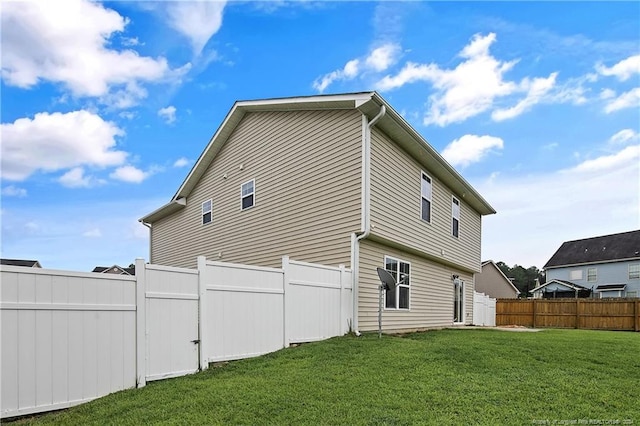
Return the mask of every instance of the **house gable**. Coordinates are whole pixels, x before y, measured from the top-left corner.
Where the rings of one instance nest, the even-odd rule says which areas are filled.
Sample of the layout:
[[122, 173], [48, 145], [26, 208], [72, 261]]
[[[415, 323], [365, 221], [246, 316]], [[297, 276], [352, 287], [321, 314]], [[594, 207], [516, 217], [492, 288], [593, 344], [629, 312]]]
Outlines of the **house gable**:
[[509, 278], [505, 276], [501, 269], [491, 260], [482, 263], [482, 272], [475, 275], [475, 285], [476, 291], [481, 292], [495, 298], [515, 298], [521, 293], [513, 284]]

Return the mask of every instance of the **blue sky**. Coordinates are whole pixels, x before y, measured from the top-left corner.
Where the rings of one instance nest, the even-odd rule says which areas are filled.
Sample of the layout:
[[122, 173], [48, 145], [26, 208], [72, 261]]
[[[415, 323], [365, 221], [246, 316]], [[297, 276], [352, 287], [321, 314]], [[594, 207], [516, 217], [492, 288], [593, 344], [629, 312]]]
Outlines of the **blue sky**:
[[131, 264], [137, 256], [148, 259], [148, 231], [136, 220], [169, 201], [235, 100], [378, 90], [499, 212], [483, 219], [482, 258], [541, 268], [563, 241], [640, 228], [640, 5], [636, 2], [280, 2], [92, 2], [71, 0], [64, 2], [2, 2], [2, 30], [2, 183], [1, 187], [2, 257], [36, 259], [47, 268], [90, 270], [96, 265]]

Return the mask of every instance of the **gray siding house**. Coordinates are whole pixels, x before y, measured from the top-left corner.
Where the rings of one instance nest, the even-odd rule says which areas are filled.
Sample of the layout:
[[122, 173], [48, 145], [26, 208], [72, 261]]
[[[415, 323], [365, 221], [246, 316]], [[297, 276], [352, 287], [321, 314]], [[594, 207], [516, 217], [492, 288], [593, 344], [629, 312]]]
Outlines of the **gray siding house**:
[[376, 92], [358, 93], [236, 102], [194, 166], [170, 202], [140, 220], [150, 227], [151, 263], [195, 268], [198, 254], [210, 259], [279, 268], [283, 254], [297, 260], [333, 265], [344, 264], [354, 270], [354, 329], [364, 331], [377, 329], [378, 287], [377, 267], [385, 267], [404, 283], [385, 295], [385, 326], [387, 330], [404, 330], [470, 324], [472, 320], [474, 275], [480, 271], [481, 216], [496, 212], [469, 183], [451, 166]]
[[532, 290], [534, 297], [551, 297], [551, 292], [564, 292], [577, 294], [581, 297], [640, 297], [640, 230], [564, 242], [544, 267], [546, 273], [547, 283]]
[[513, 299], [517, 298], [520, 292], [513, 284], [512, 282], [500, 269], [492, 260], [489, 260], [481, 263], [481, 273], [475, 276], [475, 291], [483, 293], [493, 298], [500, 299], [500, 298]]

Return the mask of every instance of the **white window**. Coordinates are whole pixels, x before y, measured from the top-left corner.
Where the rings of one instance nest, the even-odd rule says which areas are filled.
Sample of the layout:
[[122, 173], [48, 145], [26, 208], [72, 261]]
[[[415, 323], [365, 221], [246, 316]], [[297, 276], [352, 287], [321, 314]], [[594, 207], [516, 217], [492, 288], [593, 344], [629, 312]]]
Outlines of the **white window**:
[[570, 273], [570, 280], [582, 280], [583, 278], [583, 271], [580, 269], [576, 270], [571, 270]]
[[453, 323], [464, 323], [464, 282], [458, 278], [454, 278], [454, 308]]
[[593, 282], [597, 281], [597, 268], [588, 268], [587, 271], [587, 281], [589, 282]]
[[398, 285], [395, 289], [386, 291], [385, 298], [385, 307], [388, 309], [409, 309], [410, 305], [410, 263], [393, 258], [385, 256], [385, 269], [391, 273], [396, 280]]
[[202, 204], [202, 223], [203, 225], [212, 222], [212, 199], [205, 201]]
[[459, 237], [460, 212], [460, 201], [456, 197], [452, 197], [452, 235], [457, 238]]
[[638, 298], [637, 291], [627, 291], [626, 293], [626, 297], [631, 298]]
[[245, 210], [255, 205], [255, 180], [251, 180], [246, 182], [241, 185], [241, 210]]
[[633, 265], [629, 265], [629, 279], [640, 279], [640, 264], [631, 264]]
[[432, 181], [430, 177], [423, 172], [422, 171], [421, 178], [421, 216], [422, 220], [430, 223], [431, 221], [432, 190]]

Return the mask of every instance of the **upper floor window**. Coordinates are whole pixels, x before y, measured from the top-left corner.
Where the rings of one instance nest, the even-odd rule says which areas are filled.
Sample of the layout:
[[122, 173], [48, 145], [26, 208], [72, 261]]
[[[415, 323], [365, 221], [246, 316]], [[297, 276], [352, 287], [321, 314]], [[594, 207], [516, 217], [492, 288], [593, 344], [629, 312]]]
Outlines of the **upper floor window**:
[[577, 269], [575, 270], [571, 270], [570, 273], [570, 280], [582, 280], [583, 278], [583, 272], [581, 269]]
[[241, 185], [241, 210], [243, 210], [254, 206], [255, 202], [255, 180], [253, 179], [247, 182], [246, 182]]
[[400, 260], [385, 256], [385, 269], [392, 274], [398, 284], [396, 288], [392, 290], [387, 290], [385, 296], [385, 307], [389, 309], [409, 309], [410, 303], [410, 264]]
[[202, 204], [202, 224], [207, 224], [211, 222], [212, 222], [212, 199], [205, 201]]
[[629, 265], [629, 279], [640, 279], [640, 264], [631, 264], [633, 265]]
[[460, 201], [456, 197], [452, 197], [452, 235], [457, 238], [459, 237], [460, 212]]
[[588, 268], [587, 271], [587, 281], [592, 282], [598, 281], [597, 280], [597, 268]]
[[423, 172], [421, 175], [421, 216], [422, 220], [431, 223], [431, 215], [432, 193], [432, 181], [430, 177]]

